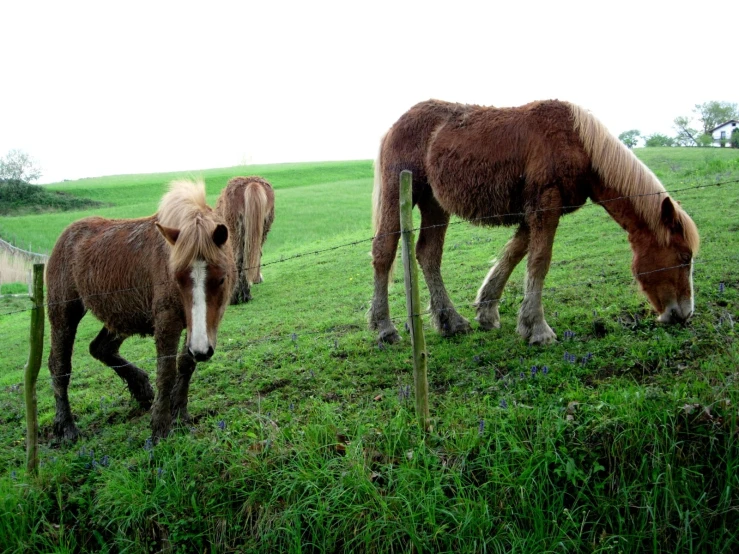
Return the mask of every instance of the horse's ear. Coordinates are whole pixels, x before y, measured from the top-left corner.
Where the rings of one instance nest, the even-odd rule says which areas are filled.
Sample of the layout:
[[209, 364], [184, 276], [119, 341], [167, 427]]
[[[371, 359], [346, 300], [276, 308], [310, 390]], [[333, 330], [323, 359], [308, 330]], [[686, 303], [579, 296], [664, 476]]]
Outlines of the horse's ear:
[[677, 232], [682, 229], [675, 207], [672, 201], [668, 196], [663, 201], [661, 207], [661, 219], [664, 225], [671, 230]]
[[220, 247], [227, 241], [228, 237], [228, 228], [223, 224], [218, 224], [215, 229], [212, 236], [214, 242], [216, 246]]
[[179, 237], [180, 230], [163, 226], [156, 222], [156, 226], [159, 231], [170, 245], [174, 245]]

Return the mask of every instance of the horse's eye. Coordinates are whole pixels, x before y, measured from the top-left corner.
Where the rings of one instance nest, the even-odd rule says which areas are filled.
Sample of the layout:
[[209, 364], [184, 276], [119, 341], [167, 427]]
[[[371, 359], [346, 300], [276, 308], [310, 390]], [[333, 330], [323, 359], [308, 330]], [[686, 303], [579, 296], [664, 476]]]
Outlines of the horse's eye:
[[222, 277], [219, 282], [219, 285], [223, 285], [225, 281], [225, 277]]
[[691, 262], [692, 258], [691, 254], [689, 254], [685, 253], [687, 254], [682, 254], [680, 257], [682, 263], [687, 264]]

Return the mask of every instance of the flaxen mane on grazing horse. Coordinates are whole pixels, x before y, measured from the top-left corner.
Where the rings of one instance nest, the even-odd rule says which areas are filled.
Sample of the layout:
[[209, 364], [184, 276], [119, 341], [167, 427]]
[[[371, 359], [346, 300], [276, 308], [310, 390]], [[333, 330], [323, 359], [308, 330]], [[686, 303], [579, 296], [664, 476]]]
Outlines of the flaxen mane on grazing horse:
[[532, 344], [550, 343], [557, 337], [544, 319], [541, 292], [550, 263], [554, 237], [560, 217], [581, 207], [589, 199], [602, 205], [627, 233], [633, 253], [632, 271], [662, 322], [684, 322], [693, 312], [692, 261], [700, 242], [695, 224], [680, 206], [673, 202], [655, 175], [585, 109], [569, 103], [553, 100], [500, 109], [430, 100], [418, 104], [405, 113], [384, 136], [375, 168], [373, 219], [376, 234], [373, 242], [374, 294], [369, 314], [370, 328], [378, 330], [380, 339], [392, 343], [400, 338], [390, 318], [388, 303], [388, 282], [399, 239], [399, 171], [406, 169], [413, 172], [413, 202], [421, 211], [421, 228], [417, 244], [417, 256], [430, 292], [430, 306], [433, 322], [445, 337], [470, 330], [469, 322], [456, 312], [445, 290], [440, 270], [444, 238], [451, 213], [480, 225], [518, 225], [518, 229], [483, 282], [476, 299], [477, 320], [483, 329], [500, 328], [498, 305], [505, 284], [515, 266], [528, 254], [525, 296], [519, 311], [517, 331]]
[[[208, 360], [214, 352], [218, 327], [233, 289], [235, 269], [225, 224], [206, 203], [204, 182], [175, 181], [162, 199], [157, 214], [145, 218], [112, 220], [95, 217], [86, 218], [69, 225], [60, 236], [48, 261], [47, 278], [51, 347], [49, 365], [56, 404], [54, 433], [61, 438], [75, 440], [79, 434], [72, 415], [68, 397], [73, 345], [78, 324], [88, 309], [105, 325], [89, 346], [92, 356], [114, 369], [141, 406], [148, 409], [154, 400], [151, 423], [155, 441], [168, 435], [173, 417], [188, 420], [187, 406], [189, 382], [197, 362]], [[146, 372], [119, 356], [119, 348], [125, 339], [135, 334], [155, 336], [157, 355], [156, 400]], [[186, 338], [177, 356], [181, 333], [186, 329]]]
[[251, 300], [250, 285], [261, 283], [263, 279], [260, 271], [262, 248], [274, 219], [274, 192], [269, 182], [259, 176], [232, 178], [217, 200], [216, 210], [226, 222], [231, 233], [231, 244], [238, 273], [237, 283], [231, 301], [233, 305]]

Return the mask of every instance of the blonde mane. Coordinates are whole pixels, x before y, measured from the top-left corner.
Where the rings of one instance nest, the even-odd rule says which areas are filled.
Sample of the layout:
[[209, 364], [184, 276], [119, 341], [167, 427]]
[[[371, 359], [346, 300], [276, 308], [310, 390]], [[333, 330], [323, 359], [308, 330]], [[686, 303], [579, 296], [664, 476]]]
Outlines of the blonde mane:
[[157, 218], [160, 225], [179, 230], [179, 235], [170, 253], [170, 269], [176, 272], [188, 267], [197, 259], [202, 259], [206, 262], [225, 266], [224, 249], [217, 246], [213, 239], [213, 232], [218, 224], [225, 224], [206, 203], [205, 185], [202, 179], [194, 180], [174, 180], [169, 185], [169, 189], [160, 202]]
[[[619, 140], [609, 133], [603, 124], [586, 110], [574, 104], [568, 103], [574, 120], [574, 127], [591, 159], [592, 165], [607, 187], [617, 191], [620, 196], [628, 197], [637, 214], [646, 222], [649, 228], [655, 235], [659, 244], [669, 245], [671, 231], [661, 220], [661, 206], [664, 198], [669, 196], [659, 179]], [[673, 201], [676, 217], [683, 230], [683, 234], [688, 246], [694, 254], [698, 251], [700, 241], [697, 228], [692, 220], [679, 204]]]

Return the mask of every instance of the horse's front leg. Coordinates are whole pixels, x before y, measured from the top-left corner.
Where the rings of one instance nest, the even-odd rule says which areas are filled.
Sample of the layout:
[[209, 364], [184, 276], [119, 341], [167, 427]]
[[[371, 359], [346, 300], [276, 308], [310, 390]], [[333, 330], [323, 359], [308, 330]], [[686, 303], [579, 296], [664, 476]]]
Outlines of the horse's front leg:
[[196, 362], [187, 349], [186, 341], [183, 342], [177, 361], [177, 375], [171, 399], [171, 412], [174, 421], [179, 421], [184, 424], [188, 424], [191, 419], [187, 408], [188, 402], [189, 384], [193, 373], [196, 367]]
[[152, 408], [151, 419], [152, 435], [155, 443], [161, 439], [167, 437], [170, 431], [172, 422], [171, 399], [177, 377], [177, 354], [178, 344], [182, 330], [181, 322], [174, 323], [174, 318], [169, 318], [165, 316], [158, 316], [155, 326], [155, 338], [158, 358], [157, 369], [157, 394]]
[[[529, 227], [530, 231], [529, 250], [527, 265], [527, 272], [524, 291], [525, 296], [519, 311], [517, 331], [521, 336], [528, 339], [530, 344], [548, 344], [556, 340], [557, 336], [545, 320], [543, 311], [542, 298], [542, 292], [544, 281], [550, 265], [551, 259], [553, 242], [561, 211], [557, 209], [548, 209], [536, 212], [530, 219]], [[541, 206], [559, 206], [559, 198], [550, 188], [551, 194], [543, 194]]]
[[506, 245], [503, 252], [489, 272], [478, 292], [475, 302], [477, 313], [476, 319], [482, 329], [491, 329], [500, 328], [499, 303], [505, 286], [512, 272], [527, 253], [529, 241], [529, 228], [523, 223], [514, 236]]

